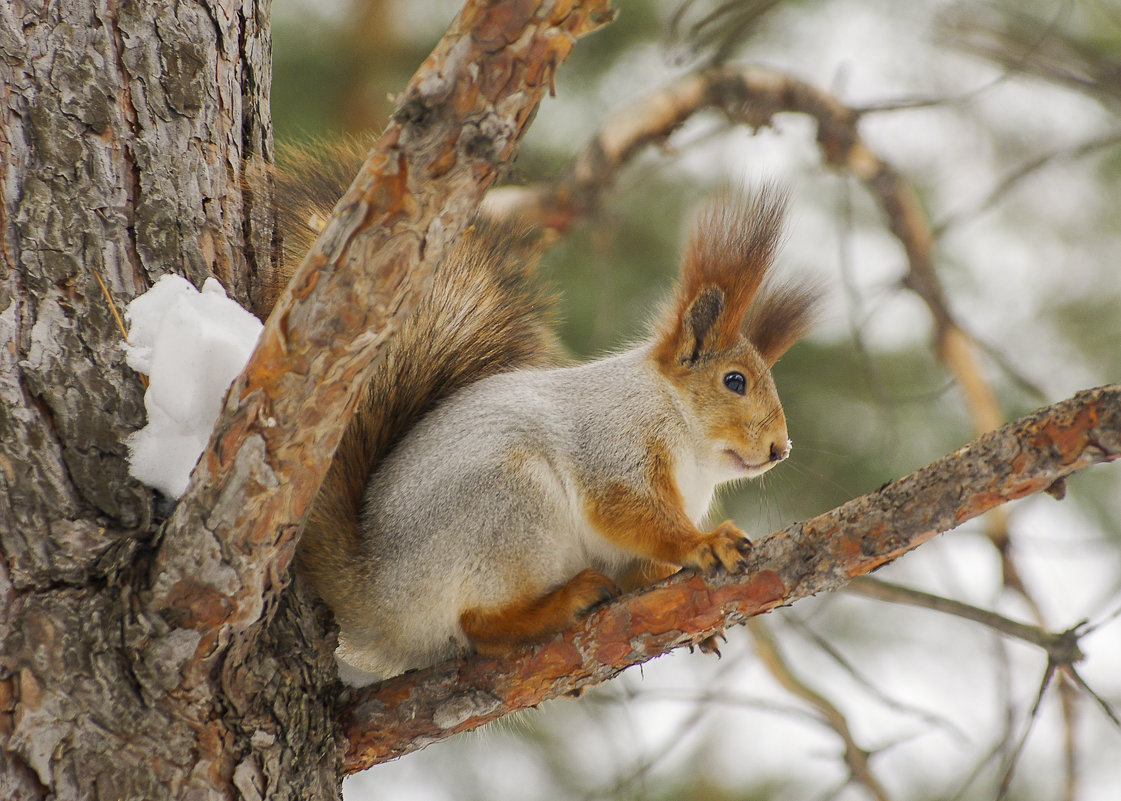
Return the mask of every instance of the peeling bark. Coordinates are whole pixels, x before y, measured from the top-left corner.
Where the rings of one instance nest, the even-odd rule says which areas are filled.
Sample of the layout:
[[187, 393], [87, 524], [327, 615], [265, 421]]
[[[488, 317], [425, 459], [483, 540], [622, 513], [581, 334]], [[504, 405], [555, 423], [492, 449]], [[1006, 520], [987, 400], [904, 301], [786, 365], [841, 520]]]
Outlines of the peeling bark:
[[1091, 465], [1121, 459], [1121, 384], [1088, 391], [1045, 408], [989, 434], [911, 474], [833, 510], [756, 541], [745, 574], [704, 576], [687, 571], [619, 599], [589, 616], [581, 626], [545, 644], [505, 658], [467, 658], [400, 676], [356, 693], [345, 708], [345, 730], [351, 744], [345, 769], [350, 773], [408, 753], [456, 733], [471, 730], [507, 714], [610, 679], [628, 667], [701, 640], [729, 626], [810, 595], [840, 588], [850, 579], [888, 563], [931, 538], [1005, 502], [1049, 489], [1069, 475]]

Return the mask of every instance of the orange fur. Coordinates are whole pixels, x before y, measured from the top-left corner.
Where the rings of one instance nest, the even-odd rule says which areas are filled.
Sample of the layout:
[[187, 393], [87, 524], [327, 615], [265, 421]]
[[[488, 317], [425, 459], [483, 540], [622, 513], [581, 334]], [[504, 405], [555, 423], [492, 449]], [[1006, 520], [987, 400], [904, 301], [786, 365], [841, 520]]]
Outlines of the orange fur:
[[667, 370], [675, 363], [691, 367], [698, 357], [735, 350], [744, 338], [755, 347], [768, 368], [811, 328], [822, 291], [817, 285], [804, 283], [777, 283], [766, 280], [782, 235], [782, 224], [787, 201], [784, 193], [773, 187], [765, 187], [751, 197], [726, 192], [710, 199], [701, 209], [694, 222], [683, 258], [682, 274], [670, 312], [660, 327], [654, 358]]
[[678, 565], [657, 562], [652, 560], [638, 560], [618, 578], [618, 583], [622, 592], [628, 592], [654, 583], [672, 575], [681, 569]]
[[773, 366], [782, 355], [810, 329], [815, 321], [821, 293], [820, 287], [815, 284], [775, 284], [769, 281], [763, 287], [749, 308], [742, 325], [744, 335], [756, 348], [768, 367]]
[[585, 569], [563, 585], [543, 595], [532, 594], [527, 597], [495, 609], [471, 608], [461, 613], [459, 620], [462, 629], [477, 652], [489, 655], [499, 655], [519, 646], [540, 642], [557, 633], [570, 627], [593, 607], [618, 593], [618, 589], [611, 579], [592, 569]]
[[601, 535], [628, 551], [651, 561], [711, 570], [721, 565], [729, 570], [738, 570], [750, 545], [743, 532], [729, 522], [723, 523], [711, 532], [702, 532], [685, 513], [683, 499], [674, 479], [672, 460], [664, 444], [652, 438], [648, 444], [648, 492], [640, 492], [620, 482], [585, 488], [588, 517]]

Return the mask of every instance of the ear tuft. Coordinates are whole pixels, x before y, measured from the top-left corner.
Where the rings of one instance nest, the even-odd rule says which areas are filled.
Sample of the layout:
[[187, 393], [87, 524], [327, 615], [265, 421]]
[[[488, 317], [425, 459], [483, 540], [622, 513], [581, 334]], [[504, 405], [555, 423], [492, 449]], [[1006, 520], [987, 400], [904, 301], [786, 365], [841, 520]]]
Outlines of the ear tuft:
[[771, 282], [764, 286], [749, 308], [743, 323], [743, 333], [754, 346], [769, 368], [795, 343], [810, 330], [819, 317], [823, 290], [819, 284], [811, 282], [777, 284]]
[[[693, 222], [683, 260], [680, 280], [672, 308], [661, 328], [655, 357], [663, 364], [695, 362], [705, 355], [732, 347], [739, 341], [745, 317], [771, 265], [781, 237], [787, 200], [786, 192], [768, 183], [751, 194], [727, 189], [716, 194], [704, 203]], [[719, 305], [713, 301], [718, 295]]]

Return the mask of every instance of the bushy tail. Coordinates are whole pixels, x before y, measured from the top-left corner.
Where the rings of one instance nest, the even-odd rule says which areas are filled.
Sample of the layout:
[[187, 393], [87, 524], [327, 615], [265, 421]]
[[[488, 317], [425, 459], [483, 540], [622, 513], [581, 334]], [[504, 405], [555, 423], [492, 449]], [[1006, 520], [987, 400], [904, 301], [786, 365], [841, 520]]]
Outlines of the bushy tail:
[[[297, 553], [297, 565], [333, 609], [345, 608], [364, 569], [356, 522], [369, 475], [406, 432], [441, 399], [486, 376], [526, 366], [544, 365], [555, 361], [559, 350], [552, 326], [553, 297], [540, 289], [534, 275], [540, 252], [539, 240], [526, 225], [491, 221], [480, 217], [474, 220], [435, 270], [432, 286], [384, 348], [380, 362], [345, 433], [313, 505]], [[365, 152], [360, 145], [349, 143], [287, 158], [293, 169], [277, 177], [280, 222], [285, 238], [286, 261], [294, 269], [358, 169]]]

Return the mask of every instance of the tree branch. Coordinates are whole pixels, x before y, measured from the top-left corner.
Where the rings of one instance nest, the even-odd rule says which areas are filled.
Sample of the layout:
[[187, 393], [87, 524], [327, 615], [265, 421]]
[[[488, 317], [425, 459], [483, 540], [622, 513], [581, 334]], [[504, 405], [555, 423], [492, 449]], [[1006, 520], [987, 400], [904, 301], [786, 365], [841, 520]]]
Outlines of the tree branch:
[[868, 577], [855, 578], [846, 588], [847, 592], [869, 598], [894, 603], [912, 605], [955, 616], [981, 624], [1002, 634], [1042, 648], [1053, 662], [1061, 666], [1071, 665], [1084, 659], [1079, 644], [1081, 633], [1079, 626], [1057, 633], [1048, 631], [1039, 626], [1026, 624], [1006, 617], [997, 613], [958, 601], [900, 585]]
[[488, 195], [488, 203], [499, 209], [513, 209], [545, 225], [564, 230], [595, 211], [604, 192], [627, 161], [646, 145], [662, 143], [690, 117], [707, 109], [719, 109], [733, 122], [756, 128], [769, 124], [776, 114], [791, 112], [807, 115], [817, 123], [817, 139], [825, 163], [846, 171], [863, 183], [884, 212], [890, 229], [905, 251], [908, 267], [903, 283], [923, 300], [933, 317], [938, 352], [961, 386], [978, 434], [996, 427], [1004, 420], [996, 397], [980, 370], [973, 342], [953, 318], [934, 265], [934, 234], [915, 191], [890, 163], [880, 157], [863, 141], [858, 130], [862, 112], [844, 104], [829, 93], [785, 73], [755, 66], [727, 65], [693, 73], [609, 116], [593, 139], [574, 158], [559, 180], [549, 185], [520, 188], [500, 188]]
[[212, 438], [170, 522], [153, 565], [149, 607], [170, 624], [200, 633], [194, 653], [201, 663], [230, 634], [255, 627], [285, 584], [295, 535], [381, 349], [449, 243], [470, 218], [485, 189], [510, 159], [538, 104], [577, 38], [611, 19], [607, 0], [493, 3], [469, 0], [447, 33], [401, 94], [395, 116], [272, 312], [250, 364], [232, 386]]
[[850, 579], [890, 562], [926, 541], [1002, 503], [1045, 490], [1063, 478], [1088, 466], [1121, 458], [1121, 384], [1083, 392], [1005, 426], [911, 474], [826, 513], [761, 539], [753, 547], [748, 570], [742, 575], [699, 576], [688, 570], [657, 584], [622, 597], [592, 614], [583, 625], [541, 646], [502, 659], [474, 657], [451, 661], [358, 691], [347, 701], [343, 724], [351, 743], [345, 767], [350, 773], [402, 755], [459, 732], [471, 730], [504, 715], [610, 679], [631, 665], [639, 664], [681, 646], [696, 643], [725, 627], [815, 593], [838, 589]]

